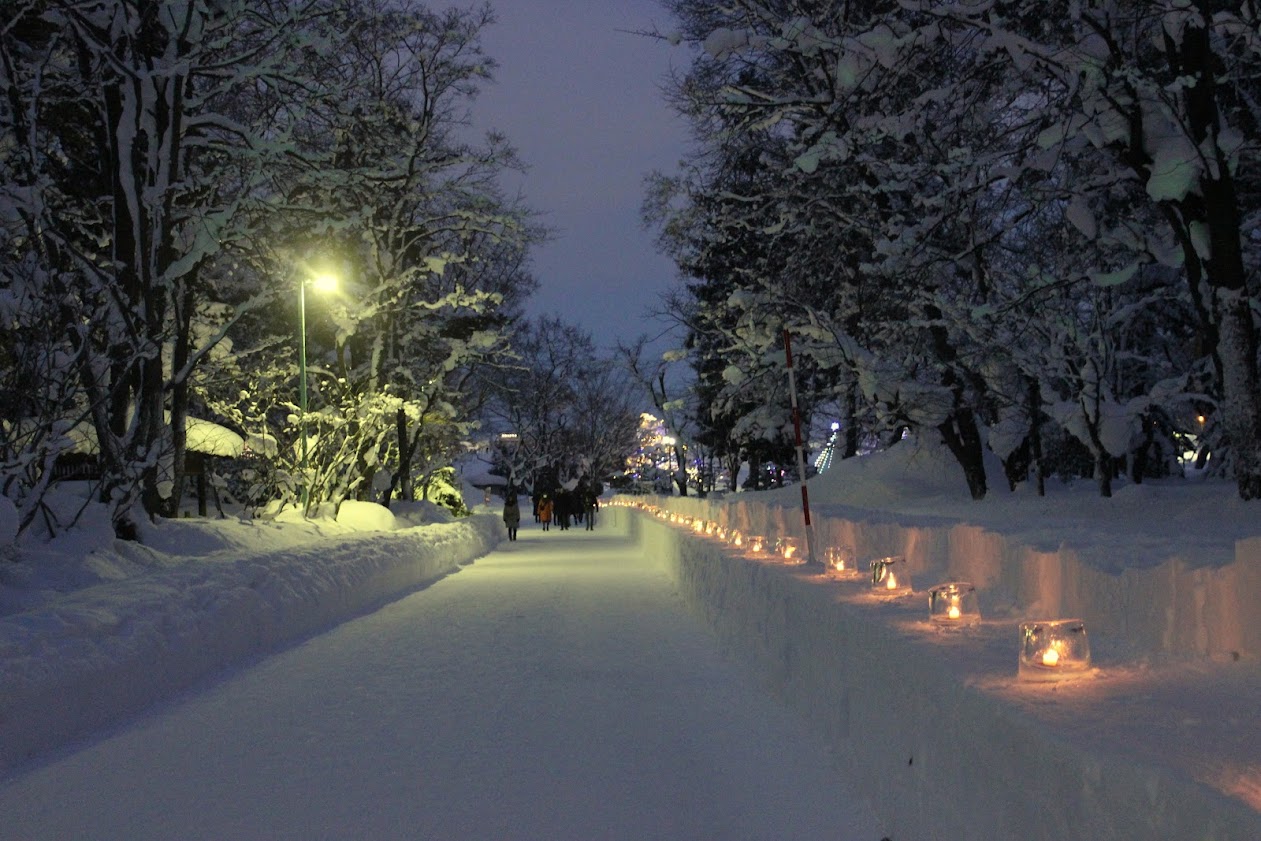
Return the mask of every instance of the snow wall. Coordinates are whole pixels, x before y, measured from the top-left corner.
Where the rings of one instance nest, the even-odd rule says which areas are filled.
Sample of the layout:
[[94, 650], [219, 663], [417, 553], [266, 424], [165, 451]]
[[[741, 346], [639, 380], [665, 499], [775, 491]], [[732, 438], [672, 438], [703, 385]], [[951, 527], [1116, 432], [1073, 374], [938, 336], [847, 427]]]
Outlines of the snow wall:
[[[796, 567], [735, 555], [730, 548], [629, 508], [610, 506], [648, 552], [663, 564], [687, 603], [713, 627], [729, 651], [752, 664], [772, 690], [803, 715], [834, 748], [894, 839], [1130, 839], [1181, 841], [1261, 838], [1261, 812], [1181, 773], [1066, 734], [993, 687], [1015, 684], [1016, 638], [1011, 625], [956, 636], [926, 628], [926, 597], [890, 601], [868, 594], [862, 582], [841, 583]], [[863, 555], [907, 554], [919, 591], [942, 580], [971, 577], [994, 608], [1086, 617], [1094, 637], [1120, 632], [1123, 646], [1154, 652], [1217, 650], [1220, 646], [1256, 647], [1256, 626], [1241, 629], [1214, 621], [1213, 595], [1231, 602], [1229, 582], [1257, 581], [1255, 557], [1224, 573], [1228, 581], [1201, 580], [1198, 572], [1163, 568], [1123, 574], [1118, 582], [1093, 582], [1066, 552], [1048, 558], [972, 528], [900, 529], [889, 525], [815, 520], [820, 534], [843, 538]], [[709, 503], [704, 500], [672, 498], [651, 501], [684, 515], [718, 520], [751, 534], [793, 534], [791, 517], [801, 515], [752, 503]], [[1186, 601], [1188, 629], [1163, 614]], [[1150, 608], [1137, 604], [1162, 591], [1171, 598]]]
[[[1084, 620], [1091, 633], [1131, 659], [1159, 660], [1189, 656], [1261, 659], [1261, 538], [1236, 541], [1233, 564], [1196, 566], [1180, 557], [1144, 567], [1123, 556], [1141, 551], [1122, 545], [1115, 548], [1117, 559], [1112, 570], [1101, 567], [1096, 558], [1087, 563], [1068, 541], [1054, 551], [1041, 551], [978, 526], [944, 520], [938, 525], [906, 525], [869, 518], [861, 520], [815, 517], [816, 546], [844, 546], [859, 560], [904, 555], [918, 592], [943, 581], [968, 581], [978, 589], [983, 615], [1028, 618], [1072, 617]], [[650, 502], [683, 515], [708, 519], [749, 534], [797, 537], [805, 547], [801, 510], [755, 502], [685, 498], [649, 498]]]
[[491, 550], [505, 534], [499, 515], [477, 515], [454, 522], [406, 528], [386, 535], [370, 532], [322, 542], [316, 547], [293, 548], [220, 562], [183, 564], [169, 570], [81, 591], [45, 608], [0, 618], [0, 772], [117, 722], [244, 661], [297, 642], [430, 583]]

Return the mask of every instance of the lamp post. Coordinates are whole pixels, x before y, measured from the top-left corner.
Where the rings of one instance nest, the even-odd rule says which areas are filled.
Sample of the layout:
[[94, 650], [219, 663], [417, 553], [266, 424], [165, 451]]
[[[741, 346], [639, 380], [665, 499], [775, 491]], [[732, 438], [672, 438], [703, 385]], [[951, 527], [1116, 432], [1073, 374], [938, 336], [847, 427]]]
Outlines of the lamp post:
[[499, 440], [500, 456], [507, 461], [508, 477], [509, 486], [507, 492], [515, 494], [516, 490], [516, 458], [520, 440], [518, 433], [514, 432], [500, 433]]
[[300, 468], [301, 478], [301, 501], [303, 516], [306, 515], [309, 498], [308, 465], [309, 452], [306, 419], [308, 404], [306, 342], [306, 316], [305, 289], [309, 282], [318, 290], [327, 292], [337, 289], [337, 278], [328, 274], [322, 274], [308, 279], [303, 279], [299, 285], [300, 320], [299, 397], [299, 421], [301, 432]]

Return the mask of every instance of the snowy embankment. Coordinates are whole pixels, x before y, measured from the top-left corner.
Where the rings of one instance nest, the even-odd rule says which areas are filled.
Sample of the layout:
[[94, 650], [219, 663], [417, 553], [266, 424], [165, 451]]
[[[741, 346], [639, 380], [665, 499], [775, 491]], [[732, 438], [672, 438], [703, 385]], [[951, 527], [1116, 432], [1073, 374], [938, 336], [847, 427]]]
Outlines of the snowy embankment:
[[[687, 602], [712, 625], [731, 650], [754, 664], [772, 688], [811, 721], [847, 764], [893, 838], [1067, 839], [1261, 839], [1261, 725], [1255, 713], [1261, 690], [1258, 635], [1258, 540], [1239, 537], [1218, 517], [1203, 514], [1202, 528], [1177, 536], [1173, 513], [1153, 501], [1160, 491], [1144, 490], [1145, 517], [1111, 523], [1093, 499], [1094, 514], [1074, 528], [1067, 501], [1048, 500], [1063, 511], [978, 524], [994, 512], [975, 505], [957, 520], [943, 501], [930, 506], [931, 516], [856, 508], [827, 488], [827, 474], [810, 484], [825, 501], [814, 521], [819, 545], [842, 545], [861, 559], [903, 553], [914, 579], [915, 593], [895, 598], [873, 592], [869, 578], [821, 575], [766, 554], [754, 555], [655, 517], [616, 507], [619, 517], [633, 518], [644, 548], [661, 559]], [[1080, 679], [1049, 684], [1020, 682], [1016, 672], [1020, 619], [1085, 618], [1094, 652], [1094, 668]], [[768, 536], [802, 535], [799, 491], [711, 499], [649, 499], [677, 513]], [[985, 619], [973, 627], [942, 629], [928, 622], [928, 588], [967, 577], [979, 590]], [[875, 503], [882, 483], [868, 479], [858, 485]], [[1058, 545], [1046, 545], [1043, 534], [1058, 534]]]
[[426, 584], [491, 550], [503, 536], [502, 521], [495, 515], [481, 514], [458, 521], [402, 528], [385, 534], [375, 530], [318, 535], [319, 539], [258, 552], [266, 537], [252, 533], [240, 550], [166, 560], [168, 567], [84, 588], [36, 608], [0, 618], [0, 771], [98, 730], [193, 685], [230, 666], [300, 640]]

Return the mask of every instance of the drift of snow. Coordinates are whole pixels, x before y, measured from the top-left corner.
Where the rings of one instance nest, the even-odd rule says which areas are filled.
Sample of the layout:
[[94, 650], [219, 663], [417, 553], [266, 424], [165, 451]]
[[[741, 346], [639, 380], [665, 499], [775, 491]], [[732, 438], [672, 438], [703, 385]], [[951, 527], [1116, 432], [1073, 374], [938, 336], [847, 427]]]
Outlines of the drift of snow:
[[453, 522], [386, 530], [396, 517], [373, 503], [347, 506], [344, 520], [304, 520], [293, 512], [271, 520], [200, 520], [159, 522], [145, 531], [143, 545], [112, 540], [103, 510], [90, 506], [98, 521], [46, 543], [20, 547], [19, 562], [0, 564], [0, 602], [9, 614], [0, 619], [0, 769], [84, 735], [185, 688], [220, 669], [334, 625], [449, 572], [486, 551], [501, 538], [502, 522], [488, 514]]

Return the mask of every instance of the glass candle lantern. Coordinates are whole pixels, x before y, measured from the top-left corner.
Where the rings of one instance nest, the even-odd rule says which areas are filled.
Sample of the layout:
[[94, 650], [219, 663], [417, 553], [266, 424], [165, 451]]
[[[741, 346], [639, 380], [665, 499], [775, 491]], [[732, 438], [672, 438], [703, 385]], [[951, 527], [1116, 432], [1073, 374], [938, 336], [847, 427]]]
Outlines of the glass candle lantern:
[[693, 521], [692, 526], [694, 533], [701, 534], [705, 533], [706, 528], [706, 524], [704, 520], [698, 518]]
[[975, 587], [967, 582], [948, 582], [932, 588], [929, 593], [930, 620], [944, 626], [977, 624], [981, 619], [978, 599]]
[[799, 543], [797, 538], [791, 537], [783, 537], [778, 540], [776, 544], [776, 551], [787, 563], [798, 563], [802, 560], [799, 555]]
[[737, 530], [732, 530], [730, 534], [730, 540], [732, 545], [736, 547], [742, 548], [744, 544], [744, 538], [741, 532]]
[[904, 556], [891, 556], [874, 560], [870, 564], [872, 592], [879, 595], [903, 595], [912, 591], [910, 576]]
[[764, 551], [766, 547], [766, 538], [762, 535], [750, 535], [746, 541], [746, 546], [748, 550], [756, 554]]
[[1078, 619], [1024, 621], [1020, 626], [1020, 654], [1018, 674], [1021, 680], [1036, 681], [1051, 681], [1083, 674], [1091, 668], [1091, 653], [1084, 623]]
[[859, 574], [854, 558], [854, 552], [841, 547], [830, 546], [825, 549], [825, 562], [828, 572], [838, 577], [853, 577]]

